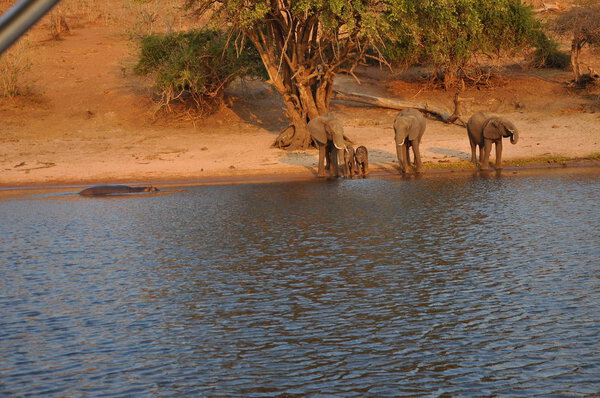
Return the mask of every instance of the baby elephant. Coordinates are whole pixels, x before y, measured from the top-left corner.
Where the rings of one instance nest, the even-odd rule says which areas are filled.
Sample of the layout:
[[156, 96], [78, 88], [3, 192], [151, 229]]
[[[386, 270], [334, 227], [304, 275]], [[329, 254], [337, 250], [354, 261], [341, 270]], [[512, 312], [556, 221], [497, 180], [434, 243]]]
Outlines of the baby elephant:
[[354, 156], [355, 156], [355, 159], [357, 174], [361, 174], [364, 179], [368, 173], [368, 152], [366, 146], [360, 146], [356, 148]]
[[467, 124], [467, 129], [471, 150], [471, 162], [477, 163], [476, 152], [476, 148], [479, 147], [479, 160], [482, 171], [489, 169], [489, 160], [492, 144], [495, 144], [496, 153], [495, 168], [501, 169], [502, 145], [502, 138], [510, 138], [511, 145], [518, 143], [519, 132], [513, 123], [507, 119], [480, 112], [473, 115], [469, 120]]
[[357, 166], [355, 160], [355, 153], [354, 148], [350, 145], [346, 145], [346, 148], [344, 152], [344, 160], [345, 178], [352, 178], [355, 173], [357, 173]]
[[122, 185], [100, 185], [98, 186], [94, 186], [83, 190], [79, 192], [79, 195], [86, 196], [103, 196], [115, 194], [123, 194], [141, 192], [154, 192], [159, 190], [155, 187], [133, 187]]

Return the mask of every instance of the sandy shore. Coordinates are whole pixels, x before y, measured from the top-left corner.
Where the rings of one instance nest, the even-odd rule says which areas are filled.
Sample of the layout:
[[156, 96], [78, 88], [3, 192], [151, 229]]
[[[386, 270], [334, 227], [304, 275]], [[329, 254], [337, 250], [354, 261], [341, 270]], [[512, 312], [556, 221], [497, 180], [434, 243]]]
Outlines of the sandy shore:
[[[316, 149], [298, 152], [284, 151], [271, 146], [276, 133], [263, 129], [245, 125], [235, 127], [235, 132], [222, 127], [211, 132], [199, 132], [195, 129], [160, 130], [146, 129], [142, 131], [111, 130], [97, 131], [81, 130], [57, 132], [42, 136], [31, 133], [14, 133], [3, 139], [0, 164], [0, 186], [83, 185], [115, 183], [137, 184], [223, 180], [289, 178], [306, 178], [315, 176], [318, 156]], [[508, 166], [518, 159], [540, 159], [527, 164], [545, 165], [568, 158], [584, 159], [600, 152], [600, 114], [565, 115], [542, 119], [539, 114], [514, 113], [505, 115], [515, 122], [522, 132], [520, 141], [516, 146], [505, 142], [504, 158]], [[398, 173], [391, 124], [395, 111], [369, 110], [377, 113], [378, 120], [367, 118], [369, 111], [338, 105], [336, 111], [345, 122], [346, 133], [359, 145], [365, 145], [369, 150], [371, 169], [374, 174]], [[466, 169], [475, 167], [465, 162], [471, 157], [466, 129], [428, 119], [428, 127], [422, 143], [425, 173], [447, 168]]]

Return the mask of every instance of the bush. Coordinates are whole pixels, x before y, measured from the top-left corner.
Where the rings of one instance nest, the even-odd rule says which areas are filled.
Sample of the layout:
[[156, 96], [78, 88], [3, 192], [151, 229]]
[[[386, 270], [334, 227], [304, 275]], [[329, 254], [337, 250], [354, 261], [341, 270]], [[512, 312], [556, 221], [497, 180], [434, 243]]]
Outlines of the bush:
[[437, 1], [433, 0], [403, 0], [397, 2], [398, 6], [389, 12], [389, 18], [395, 28], [388, 43], [386, 53], [392, 63], [402, 63], [418, 61], [431, 64], [435, 70], [434, 76], [443, 81], [446, 86], [460, 77], [461, 71], [469, 70], [477, 56], [499, 57], [503, 52], [512, 53], [529, 45], [541, 29], [530, 8], [522, 4], [520, 0], [482, 0], [478, 1], [456, 0]]
[[544, 33], [540, 32], [534, 43], [535, 50], [532, 57], [532, 66], [539, 68], [551, 68], [564, 69], [570, 66], [570, 55], [566, 52], [560, 51], [558, 42], [549, 38]]
[[153, 74], [161, 99], [161, 105], [170, 110], [173, 103], [180, 103], [204, 113], [212, 111], [222, 102], [224, 90], [234, 79], [244, 76], [257, 77], [264, 75], [264, 69], [257, 52], [248, 41], [241, 38], [236, 42], [223, 32], [212, 30], [202, 30], [183, 33], [174, 33], [161, 35], [155, 34], [142, 38], [140, 59], [135, 67], [136, 72], [143, 75]]

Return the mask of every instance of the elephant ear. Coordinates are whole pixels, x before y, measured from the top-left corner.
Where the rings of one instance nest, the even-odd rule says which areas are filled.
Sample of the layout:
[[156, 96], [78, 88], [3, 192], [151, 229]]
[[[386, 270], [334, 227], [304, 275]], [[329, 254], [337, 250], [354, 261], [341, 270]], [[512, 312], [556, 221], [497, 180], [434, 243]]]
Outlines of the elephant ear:
[[505, 119], [502, 119], [502, 123], [504, 131], [504, 136], [506, 137], [510, 137], [515, 134], [519, 135], [518, 134], [518, 130], [514, 124], [509, 120]]
[[500, 121], [496, 118], [491, 118], [484, 124], [483, 131], [483, 137], [492, 140], [502, 139], [502, 133], [504, 129]]
[[410, 125], [409, 129], [408, 138], [411, 142], [419, 138], [420, 130], [420, 120], [416, 117], [410, 117], [411, 122]]
[[313, 139], [319, 143], [323, 144], [327, 144], [327, 135], [326, 128], [323, 117], [319, 116], [308, 123], [308, 127], [310, 134]]

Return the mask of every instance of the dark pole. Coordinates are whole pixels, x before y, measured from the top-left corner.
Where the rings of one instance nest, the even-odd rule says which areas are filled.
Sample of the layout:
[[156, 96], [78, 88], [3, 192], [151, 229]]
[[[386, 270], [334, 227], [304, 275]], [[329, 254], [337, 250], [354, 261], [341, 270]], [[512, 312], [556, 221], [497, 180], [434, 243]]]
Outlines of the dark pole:
[[0, 17], [0, 55], [7, 49], [22, 35], [53, 7], [60, 0], [22, 0]]

